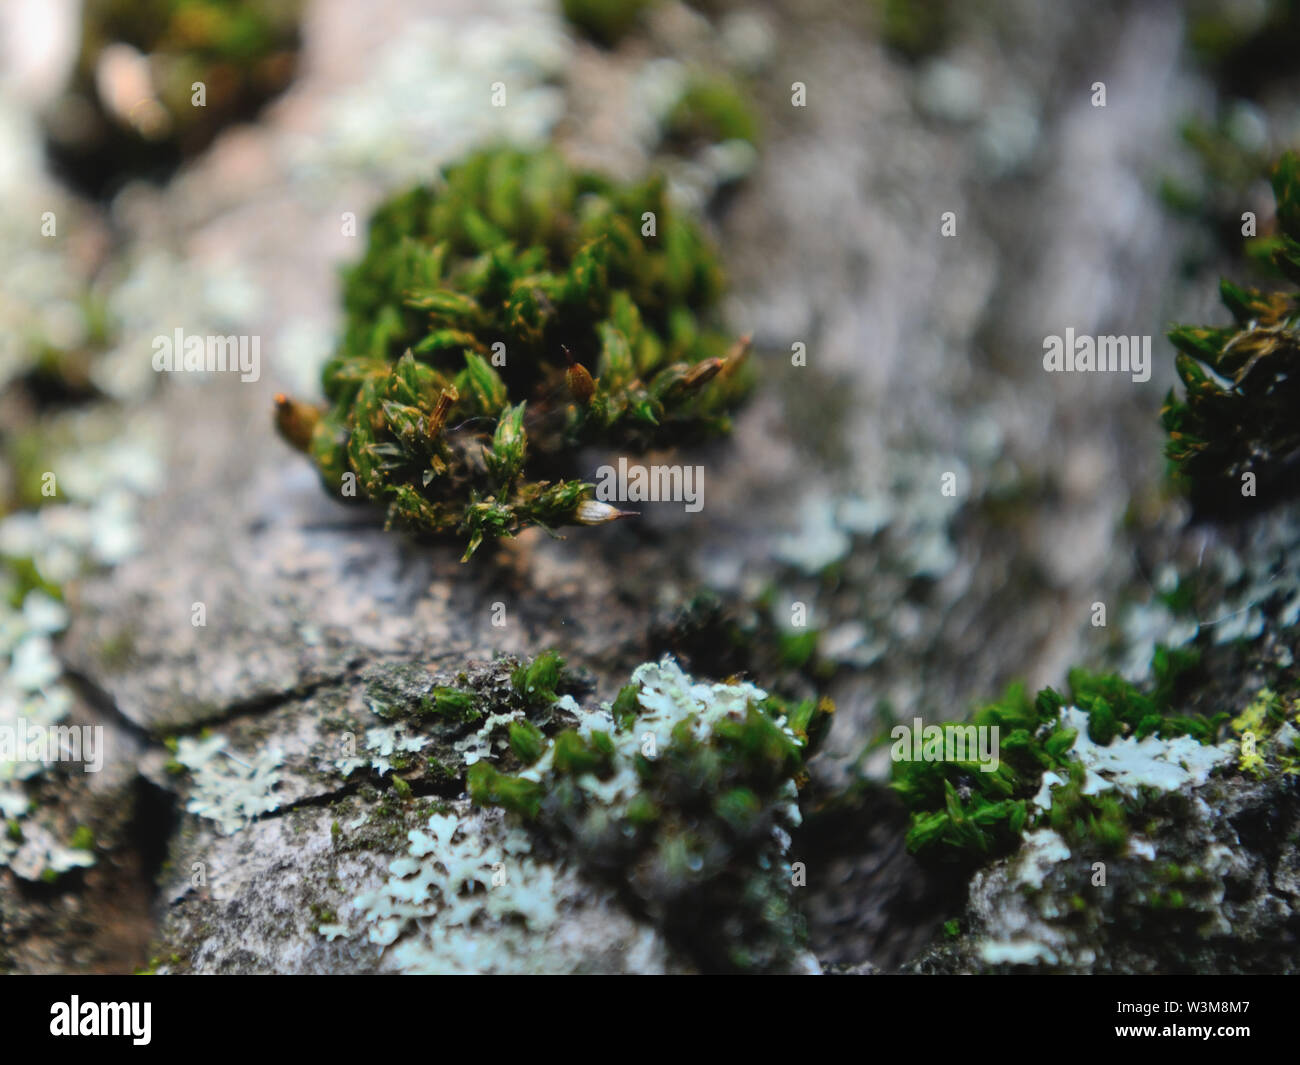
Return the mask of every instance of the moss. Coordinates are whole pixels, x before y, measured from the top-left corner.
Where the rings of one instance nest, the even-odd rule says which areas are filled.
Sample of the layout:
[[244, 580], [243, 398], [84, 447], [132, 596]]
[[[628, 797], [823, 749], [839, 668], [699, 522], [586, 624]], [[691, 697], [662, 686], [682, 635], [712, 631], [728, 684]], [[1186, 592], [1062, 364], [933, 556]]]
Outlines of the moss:
[[633, 30], [644, 13], [652, 6], [655, 0], [562, 0], [562, 9], [565, 19], [584, 35], [596, 42], [607, 47], [612, 47]]
[[535, 819], [539, 813], [543, 789], [538, 783], [502, 774], [486, 762], [479, 762], [469, 768], [467, 780], [469, 794], [473, 800], [481, 805], [499, 806], [530, 820]]
[[511, 722], [509, 730], [510, 749], [525, 767], [534, 763], [542, 756], [544, 736], [538, 727], [529, 721]]
[[555, 651], [547, 651], [540, 654], [526, 664], [522, 665], [511, 674], [511, 682], [517, 694], [530, 706], [539, 706], [548, 705], [556, 700], [558, 694], [556, 690], [563, 665], [561, 657]]
[[[974, 711], [965, 724], [999, 729], [997, 768], [987, 773], [973, 758], [963, 761], [894, 759], [892, 785], [912, 812], [906, 845], [913, 852], [938, 861], [973, 863], [1014, 850], [1027, 830], [1045, 823], [1072, 844], [1112, 854], [1121, 853], [1141, 812], [1140, 802], [1110, 794], [1096, 794], [1085, 765], [1076, 757], [1079, 729], [1071, 726], [1064, 709], [1071, 706], [1084, 715], [1089, 742], [1103, 748], [1122, 737], [1137, 740], [1152, 736], [1169, 739], [1187, 736], [1205, 745], [1214, 743], [1228, 715], [1203, 716], [1176, 712], [1172, 701], [1176, 674], [1194, 665], [1194, 655], [1171, 656], [1162, 648], [1157, 651], [1153, 685], [1144, 689], [1114, 675], [1071, 670], [1066, 696], [1048, 687], [1030, 701], [1022, 686], [1012, 685], [1000, 700]], [[1046, 772], [1055, 780], [1046, 810], [1037, 802]], [[942, 726], [945, 738], [962, 726], [948, 722]]]
[[[63, 125], [52, 125], [54, 156], [80, 185], [95, 193], [110, 191], [127, 176], [165, 177], [184, 157], [202, 150], [225, 124], [253, 116], [262, 104], [286, 87], [294, 69], [302, 0], [88, 0], [81, 7], [81, 47], [67, 109], [75, 107], [81, 118], [75, 137], [65, 135]], [[126, 46], [146, 59], [147, 90], [125, 113], [100, 96], [98, 72], [109, 50]], [[204, 106], [193, 105], [194, 82], [205, 84]]]
[[[1237, 512], [1255, 503], [1273, 503], [1295, 492], [1294, 466], [1300, 459], [1300, 424], [1294, 416], [1300, 401], [1300, 296], [1292, 292], [1244, 288], [1224, 279], [1220, 293], [1235, 322], [1227, 326], [1177, 326], [1167, 334], [1178, 351], [1175, 364], [1185, 392], [1179, 399], [1171, 389], [1162, 410], [1162, 422], [1168, 434], [1166, 452], [1178, 481], [1187, 487], [1202, 512]], [[1294, 284], [1300, 284], [1300, 157], [1289, 152], [1280, 159], [1273, 174], [1278, 230], [1272, 255], [1273, 265]]]
[[761, 676], [785, 691], [819, 690], [836, 674], [837, 664], [819, 654], [820, 629], [789, 629], [783, 621], [776, 588], [770, 586], [755, 603], [726, 602], [710, 591], [692, 595], [680, 606], [659, 616], [651, 626], [650, 647], [653, 654], [671, 654], [688, 668], [697, 665], [716, 676]]
[[816, 629], [783, 634], [779, 637], [781, 659], [783, 664], [791, 668], [798, 669], [805, 667], [812, 658], [817, 648], [820, 632]]
[[596, 711], [577, 710], [578, 725], [549, 736], [539, 759], [513, 776], [479, 763], [470, 768], [470, 794], [476, 803], [509, 808], [597, 875], [613, 880], [673, 938], [690, 945], [708, 968], [724, 969], [768, 968], [790, 962], [803, 936], [782, 854], [798, 817], [796, 781], [832, 707], [827, 700], [792, 704], [745, 683], [697, 685], [671, 661], [639, 667], [633, 676], [634, 701], [623, 688], [617, 718], [609, 704]]
[[449, 687], [438, 687], [428, 696], [423, 697], [420, 704], [421, 712], [436, 714], [448, 719], [464, 722], [471, 722], [482, 718], [483, 712], [477, 707], [477, 700], [474, 693]]
[[886, 45], [909, 60], [919, 60], [942, 49], [950, 36], [955, 9], [952, 0], [873, 0], [878, 12], [880, 37]]
[[728, 76], [717, 74], [696, 74], [691, 77], [665, 122], [665, 133], [669, 140], [679, 145], [741, 140], [757, 146], [760, 138], [759, 121], [744, 92]]
[[311, 926], [312, 931], [319, 934], [323, 926], [334, 925], [338, 920], [336, 912], [330, 907], [321, 903], [315, 902], [309, 904], [309, 911], [312, 917]]
[[[556, 153], [500, 149], [478, 153], [446, 171], [440, 184], [412, 189], [384, 203], [372, 219], [367, 253], [344, 280], [346, 323], [340, 350], [324, 369], [325, 410], [277, 397], [277, 426], [288, 441], [312, 455], [329, 490], [338, 494], [351, 474], [358, 494], [386, 506], [389, 523], [427, 535], [454, 534], [466, 540], [465, 560], [487, 539], [512, 536], [526, 527], [607, 523], [623, 513], [594, 498], [594, 486], [572, 477], [577, 448], [590, 444], [635, 451], [678, 444], [729, 430], [728, 412], [745, 391], [744, 345], [734, 345], [714, 326], [723, 282], [716, 258], [696, 226], [670, 207], [660, 178], [620, 186], [592, 173], [572, 171]], [[653, 236], [644, 225], [646, 211], [654, 215]]]
[[638, 711], [637, 697], [641, 686], [634, 684], [627, 684], [621, 688], [611, 706], [611, 714], [618, 727], [623, 727], [634, 721]]
[[599, 776], [609, 776], [612, 751], [608, 734], [597, 732], [593, 733], [590, 741], [586, 740], [574, 729], [567, 729], [556, 737], [553, 744], [552, 765], [556, 773], [579, 776], [590, 773]]
[[[826, 699], [787, 700], [745, 683], [696, 683], [670, 660], [639, 666], [612, 704], [583, 705], [583, 680], [555, 652], [522, 661], [506, 655], [457, 675], [458, 690], [474, 692], [482, 718], [471, 723], [419, 711], [420, 702], [446, 676], [390, 665], [372, 667], [364, 676], [373, 712], [384, 722], [369, 732], [400, 730], [405, 745], [420, 749], [404, 782], [452, 795], [466, 792], [474, 805], [508, 811], [512, 844], [531, 839], [548, 861], [526, 875], [544, 876], [568, 868], [601, 882], [707, 969], [761, 969], [788, 966], [800, 955], [804, 935], [784, 855], [800, 816], [797, 799], [808, 755], [825, 732], [834, 706]], [[365, 824], [348, 830], [335, 846], [350, 853], [372, 848], [389, 854], [425, 831], [430, 812], [456, 813], [452, 806], [427, 807], [413, 795], [403, 802], [396, 779], [385, 792], [375, 788], [373, 775], [348, 799], [372, 811]], [[400, 870], [424, 869], [431, 860], [439, 877], [452, 873], [414, 843]], [[386, 900], [412, 889], [404, 870], [381, 893]], [[466, 840], [483, 830], [484, 822], [465, 819], [463, 808], [458, 822]], [[448, 843], [448, 822], [436, 820], [438, 837]], [[330, 922], [321, 934], [351, 934]], [[389, 904], [375, 897], [376, 921]], [[511, 862], [511, 879], [523, 871]], [[473, 902], [468, 894], [452, 907]]]

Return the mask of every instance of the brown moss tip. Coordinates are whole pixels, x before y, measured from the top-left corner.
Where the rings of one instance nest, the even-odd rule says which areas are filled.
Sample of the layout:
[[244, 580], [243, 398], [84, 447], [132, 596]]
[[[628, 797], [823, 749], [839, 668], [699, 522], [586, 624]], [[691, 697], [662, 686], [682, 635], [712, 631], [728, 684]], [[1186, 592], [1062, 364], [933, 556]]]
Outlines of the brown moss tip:
[[320, 410], [312, 405], [297, 402], [279, 392], [274, 398], [276, 427], [281, 436], [291, 445], [300, 451], [307, 452], [314, 431], [321, 414]]

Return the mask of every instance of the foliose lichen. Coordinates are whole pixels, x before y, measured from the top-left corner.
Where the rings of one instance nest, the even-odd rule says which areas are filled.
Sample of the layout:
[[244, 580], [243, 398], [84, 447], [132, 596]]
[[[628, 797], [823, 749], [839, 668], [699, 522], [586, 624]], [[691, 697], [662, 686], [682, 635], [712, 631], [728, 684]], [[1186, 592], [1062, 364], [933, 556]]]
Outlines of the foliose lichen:
[[281, 778], [278, 769], [283, 757], [279, 750], [270, 748], [259, 751], [248, 761], [226, 750], [227, 742], [225, 736], [215, 735], [199, 740], [183, 737], [177, 743], [175, 760], [192, 774], [193, 788], [186, 809], [216, 823], [222, 833], [230, 835], [244, 827], [255, 818], [278, 808], [281, 801], [274, 792]]
[[49, 760], [48, 748], [35, 758], [28, 745], [29, 730], [64, 730], [75, 698], [54, 648], [54, 640], [69, 624], [64, 585], [85, 573], [120, 562], [140, 549], [138, 511], [141, 499], [156, 490], [161, 476], [149, 423], [137, 420], [123, 428], [121, 417], [92, 408], [34, 419], [19, 443], [0, 441], [0, 469], [18, 456], [15, 499], [0, 498], [0, 727], [13, 739], [0, 754], [0, 815], [10, 828], [0, 841], [0, 862], [27, 879], [50, 879], [95, 862], [92, 849], [57, 842], [64, 829], [55, 810], [35, 800], [42, 783], [66, 773], [82, 776], [82, 765]]
[[594, 486], [572, 477], [575, 449], [595, 445], [641, 451], [727, 431], [729, 410], [745, 390], [745, 343], [733, 344], [712, 324], [722, 284], [719, 266], [698, 228], [672, 208], [658, 179], [620, 186], [593, 173], [573, 172], [555, 152], [482, 151], [446, 171], [440, 184], [415, 188], [386, 202], [372, 219], [367, 253], [347, 274], [344, 296], [347, 319], [340, 350], [324, 369], [325, 410], [278, 397], [277, 423], [284, 438], [311, 454], [329, 491], [366, 497], [387, 507], [388, 522], [425, 534], [457, 534], [467, 540], [466, 559], [484, 542], [532, 526], [606, 523], [622, 513], [594, 497]]

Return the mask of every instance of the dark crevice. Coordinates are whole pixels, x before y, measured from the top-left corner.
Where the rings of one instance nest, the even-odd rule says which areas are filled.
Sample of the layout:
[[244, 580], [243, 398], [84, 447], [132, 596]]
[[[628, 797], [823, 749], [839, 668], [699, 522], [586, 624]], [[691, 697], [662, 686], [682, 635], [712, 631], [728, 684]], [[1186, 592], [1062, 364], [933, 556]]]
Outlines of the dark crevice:
[[175, 794], [141, 776], [136, 778], [134, 789], [134, 813], [128, 829], [128, 838], [138, 855], [142, 873], [154, 887], [156, 895], [159, 874], [167, 858], [170, 843], [179, 822], [177, 798]]
[[64, 664], [63, 669], [63, 677], [94, 712], [102, 717], [110, 720], [117, 726], [146, 745], [156, 745], [158, 739], [151, 731], [132, 720], [121, 711], [112, 695], [97, 682], [86, 674]]
[[[228, 725], [237, 723], [240, 719], [262, 716], [289, 704], [307, 699], [321, 691], [345, 686], [365, 664], [363, 659], [349, 661], [347, 671], [318, 679], [291, 689], [255, 696], [229, 704], [211, 715], [178, 726], [168, 725], [162, 730], [168, 736], [189, 736], [216, 725]], [[157, 733], [149, 733], [156, 741]]]

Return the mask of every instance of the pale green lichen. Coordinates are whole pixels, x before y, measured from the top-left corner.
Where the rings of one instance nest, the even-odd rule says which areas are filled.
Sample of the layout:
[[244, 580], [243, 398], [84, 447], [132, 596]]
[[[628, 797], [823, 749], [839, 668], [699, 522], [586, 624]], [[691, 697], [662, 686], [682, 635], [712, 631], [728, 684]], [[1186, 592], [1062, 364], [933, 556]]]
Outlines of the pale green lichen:
[[1260, 778], [1274, 771], [1290, 775], [1300, 774], [1300, 700], [1284, 697], [1268, 687], [1260, 689], [1253, 700], [1231, 723], [1236, 740], [1237, 765], [1241, 771]]
[[532, 973], [583, 971], [661, 972], [669, 966], [664, 946], [652, 929], [622, 914], [610, 891], [594, 890], [562, 855], [538, 856], [529, 833], [508, 825], [501, 813], [469, 811], [463, 804], [450, 813], [435, 812], [407, 831], [404, 851], [388, 863], [382, 883], [344, 902], [334, 920], [322, 921], [317, 932], [330, 943], [342, 942], [352, 955], [367, 945], [378, 950], [378, 970], [415, 974]]
[[525, 890], [498, 895], [491, 892], [494, 869], [507, 855], [526, 853], [530, 848], [526, 837], [519, 833], [508, 834], [496, 850], [468, 829], [453, 815], [435, 814], [428, 819], [427, 829], [408, 832], [409, 850], [389, 865], [390, 878], [378, 889], [358, 896], [352, 905], [366, 925], [368, 941], [385, 947], [393, 944], [409, 922], [437, 916], [437, 923], [428, 930], [439, 935], [451, 928], [467, 926], [483, 916], [499, 918], [507, 914], [521, 918], [535, 933], [553, 922], [555, 900], [549, 896], [550, 883], [546, 876], [524, 878], [530, 882]]
[[365, 736], [365, 747], [373, 753], [368, 757], [351, 757], [335, 760], [334, 765], [346, 779], [358, 768], [368, 767], [383, 776], [394, 769], [393, 756], [417, 753], [427, 745], [428, 737], [412, 734], [401, 724], [389, 726], [379, 726], [367, 730]]
[[30, 881], [43, 880], [49, 881], [73, 869], [95, 865], [95, 857], [90, 847], [68, 846], [60, 843], [52, 832], [39, 824], [28, 823], [21, 828], [21, 839], [0, 842], [0, 854], [17, 875]]

